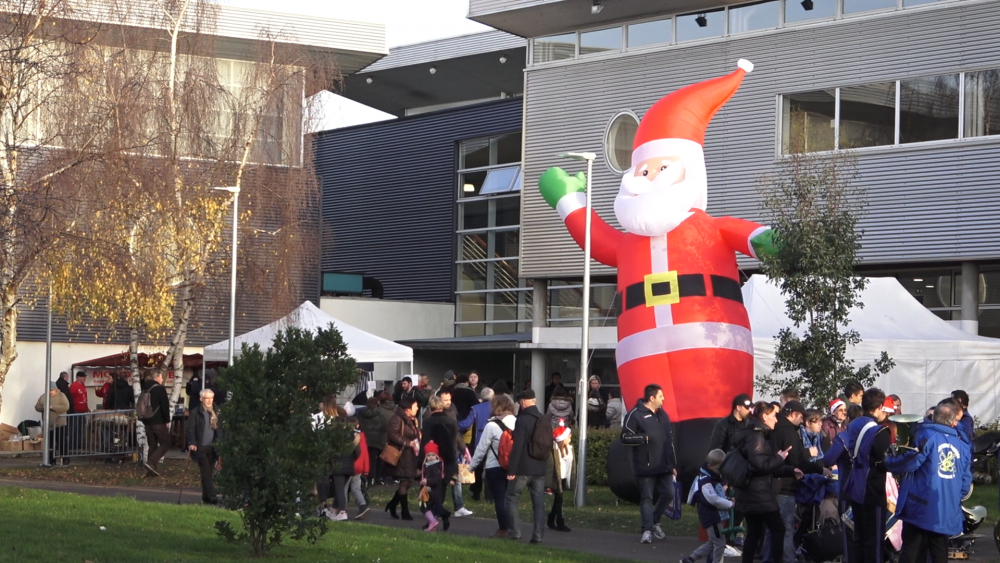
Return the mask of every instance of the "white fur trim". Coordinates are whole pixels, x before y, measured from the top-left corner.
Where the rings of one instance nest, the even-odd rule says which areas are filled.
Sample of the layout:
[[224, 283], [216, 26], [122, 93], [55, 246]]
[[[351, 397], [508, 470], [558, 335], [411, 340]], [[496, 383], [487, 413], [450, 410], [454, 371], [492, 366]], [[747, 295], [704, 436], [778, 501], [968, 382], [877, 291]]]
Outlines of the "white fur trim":
[[761, 226], [754, 230], [748, 237], [748, 248], [750, 255], [754, 258], [758, 258], [752, 244], [752, 239], [771, 228], [767, 226]]
[[653, 328], [630, 335], [619, 341], [616, 351], [616, 361], [618, 368], [632, 360], [645, 357], [682, 350], [707, 348], [714, 349], [725, 349], [741, 351], [753, 356], [753, 343], [751, 331], [745, 327], [733, 324], [712, 322], [693, 322]]
[[748, 74], [752, 72], [754, 68], [754, 64], [748, 60], [740, 58], [737, 62], [738, 68], [742, 69]]
[[652, 158], [668, 156], [677, 156], [684, 157], [696, 153], [703, 156], [703, 148], [701, 144], [687, 139], [668, 138], [666, 139], [658, 139], [646, 142], [633, 150], [632, 157], [632, 161], [633, 166], [637, 166], [642, 162]]
[[556, 208], [562, 220], [565, 221], [568, 215], [577, 210], [586, 207], [586, 194], [583, 192], [572, 192], [562, 197], [558, 202]]

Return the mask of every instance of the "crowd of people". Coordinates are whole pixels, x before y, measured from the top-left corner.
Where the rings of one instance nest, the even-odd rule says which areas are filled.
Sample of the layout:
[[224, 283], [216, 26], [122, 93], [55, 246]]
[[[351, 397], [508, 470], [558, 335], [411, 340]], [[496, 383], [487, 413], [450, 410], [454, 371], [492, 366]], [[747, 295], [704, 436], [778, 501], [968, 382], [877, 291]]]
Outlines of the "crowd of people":
[[[902, 563], [946, 562], [948, 537], [963, 533], [962, 499], [969, 493], [972, 481], [971, 452], [973, 425], [967, 392], [958, 389], [927, 411], [925, 418], [914, 426], [908, 444], [896, 444], [898, 427], [889, 417], [903, 412], [900, 398], [876, 388], [864, 389], [855, 382], [846, 384], [843, 396], [830, 399], [828, 413], [805, 408], [796, 389], [785, 389], [778, 402], [753, 402], [747, 394], [733, 398], [731, 414], [717, 422], [711, 441], [711, 449], [687, 500], [696, 505], [701, 525], [707, 530], [710, 542], [681, 561], [689, 563], [704, 557], [709, 561], [721, 562], [727, 543], [721, 531], [743, 524], [742, 561], [751, 563], [757, 554], [768, 563], [793, 563], [802, 558], [808, 534], [824, 525], [840, 527], [845, 560], [852, 563], [882, 562], [894, 550]], [[647, 541], [645, 515], [642, 541]], [[624, 430], [622, 441], [632, 440]], [[735, 533], [727, 539], [737, 544]]]
[[[362, 393], [344, 408], [337, 406], [336, 396], [329, 396], [316, 422], [338, 418], [357, 425], [353, 452], [331, 460], [329, 477], [316, 486], [320, 513], [335, 521], [347, 520], [347, 491], [357, 490], [358, 511], [353, 519], [364, 519], [370, 511], [363, 489], [369, 484], [395, 485], [394, 495], [383, 509], [394, 519], [413, 520], [411, 499], [424, 518], [424, 531], [449, 530], [451, 518], [473, 515], [464, 502], [464, 485], [476, 501], [483, 497], [494, 504], [497, 527], [491, 538], [516, 540], [522, 537], [517, 505], [526, 489], [533, 505], [533, 520], [529, 541], [540, 544], [546, 529], [569, 532], [562, 510], [563, 496], [574, 484], [574, 453], [571, 440], [572, 412], [556, 418], [539, 410], [534, 390], [525, 389], [513, 397], [505, 381], [499, 381], [488, 387], [481, 384], [478, 373], [447, 373], [438, 388], [431, 388], [428, 378], [422, 374], [416, 382], [406, 376], [392, 389], [383, 389], [369, 397]], [[556, 397], [568, 395], [558, 384], [553, 390]], [[552, 506], [546, 511], [547, 496], [552, 496]]]

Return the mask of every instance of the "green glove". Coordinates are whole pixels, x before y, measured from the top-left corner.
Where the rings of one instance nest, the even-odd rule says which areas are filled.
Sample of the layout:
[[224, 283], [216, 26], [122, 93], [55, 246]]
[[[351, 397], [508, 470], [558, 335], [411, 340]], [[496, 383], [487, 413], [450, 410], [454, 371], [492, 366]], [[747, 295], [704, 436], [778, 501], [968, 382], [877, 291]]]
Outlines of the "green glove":
[[564, 196], [570, 193], [577, 192], [585, 192], [586, 188], [586, 173], [580, 172], [574, 176], [569, 176], [565, 171], [558, 167], [554, 167], [547, 170], [540, 178], [538, 183], [541, 194], [546, 201], [552, 208], [556, 208], [558, 201]]
[[776, 243], [773, 229], [767, 229], [751, 239], [750, 242], [758, 258], [765, 256], [772, 256], [778, 253], [779, 249]]

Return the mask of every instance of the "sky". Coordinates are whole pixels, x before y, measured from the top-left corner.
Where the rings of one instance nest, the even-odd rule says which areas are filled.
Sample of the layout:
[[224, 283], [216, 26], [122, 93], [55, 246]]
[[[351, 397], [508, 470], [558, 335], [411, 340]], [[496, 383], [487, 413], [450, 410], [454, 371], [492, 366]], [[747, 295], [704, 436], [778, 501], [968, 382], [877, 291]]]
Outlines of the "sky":
[[[387, 45], [392, 47], [488, 30], [490, 28], [467, 19], [469, 0], [281, 0], [217, 0], [221, 3], [257, 9], [323, 17], [328, 18], [382, 23], [386, 25]], [[389, 114], [362, 105], [337, 95], [323, 93], [324, 118], [317, 130], [336, 128], [392, 118]]]

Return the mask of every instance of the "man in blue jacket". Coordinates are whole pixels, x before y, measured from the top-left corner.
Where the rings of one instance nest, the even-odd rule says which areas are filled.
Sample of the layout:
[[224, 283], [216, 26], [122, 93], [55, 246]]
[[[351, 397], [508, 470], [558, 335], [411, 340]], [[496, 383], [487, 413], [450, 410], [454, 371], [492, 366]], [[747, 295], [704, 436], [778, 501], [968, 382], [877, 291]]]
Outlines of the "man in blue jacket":
[[[651, 543], [653, 536], [664, 540], [666, 536], [660, 525], [661, 518], [673, 501], [673, 480], [676, 476], [676, 459], [673, 444], [670, 418], [662, 408], [664, 397], [662, 389], [659, 385], [652, 384], [645, 387], [643, 397], [625, 418], [620, 439], [624, 445], [632, 448], [634, 468], [640, 490], [640, 510], [642, 525], [641, 543]], [[660, 493], [655, 509], [652, 503], [654, 490]]]
[[957, 414], [953, 406], [940, 403], [934, 410], [932, 421], [919, 424], [913, 440], [918, 450], [905, 450], [886, 459], [886, 466], [895, 473], [906, 473], [899, 494], [896, 511], [903, 523], [900, 563], [923, 563], [929, 560], [933, 563], [946, 563], [948, 559], [947, 538], [963, 532], [963, 517], [960, 500], [969, 492], [971, 485], [971, 473], [968, 469], [971, 462], [971, 449], [959, 436], [957, 429]]

